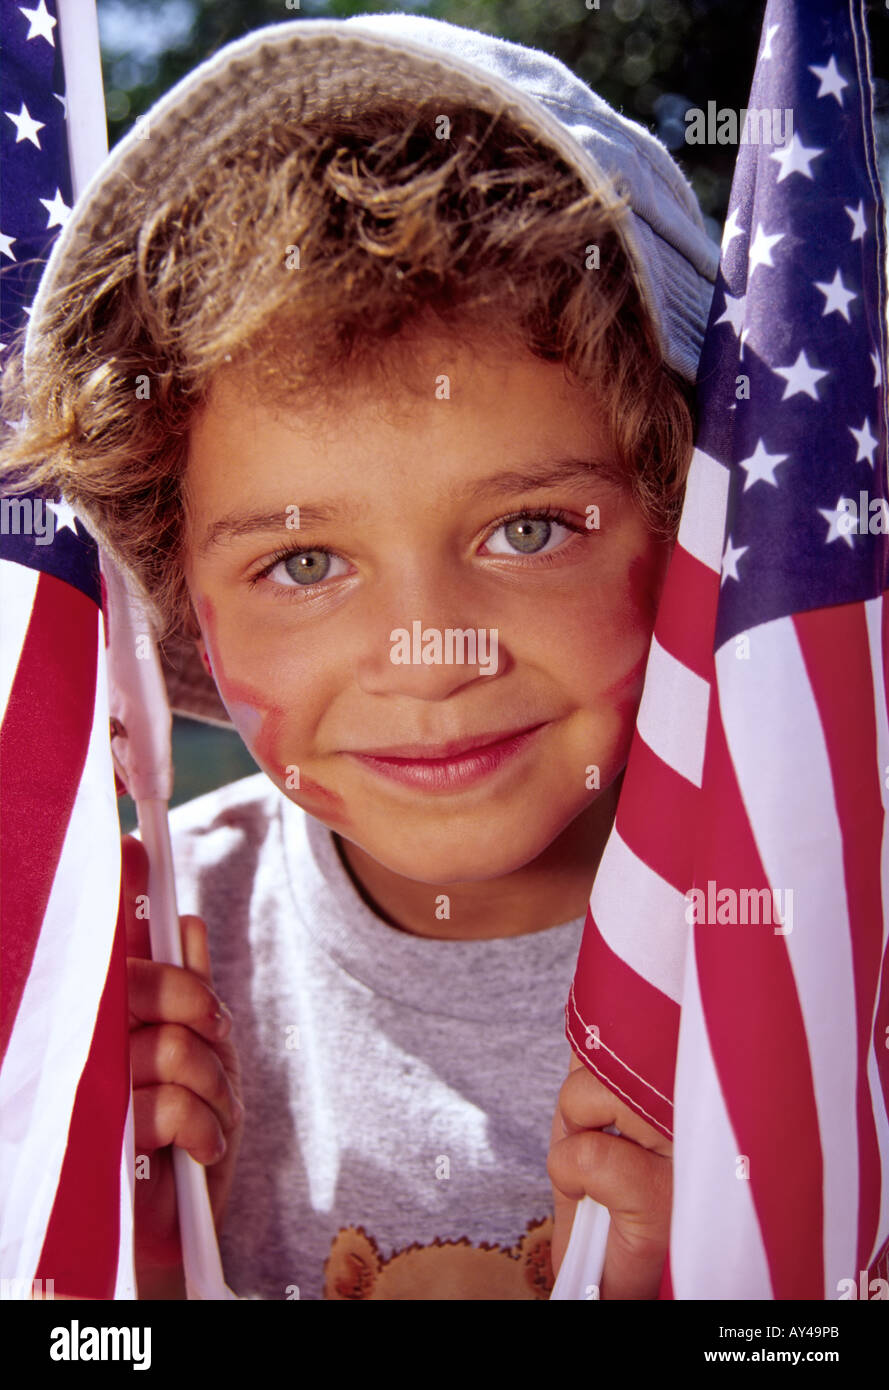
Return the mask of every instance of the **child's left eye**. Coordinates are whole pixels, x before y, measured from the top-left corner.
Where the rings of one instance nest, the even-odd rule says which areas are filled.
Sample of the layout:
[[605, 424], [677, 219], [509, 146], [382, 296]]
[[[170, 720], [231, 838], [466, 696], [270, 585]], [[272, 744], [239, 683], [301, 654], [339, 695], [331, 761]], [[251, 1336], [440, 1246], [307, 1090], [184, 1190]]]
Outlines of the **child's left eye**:
[[489, 553], [503, 555], [515, 554], [534, 555], [549, 552], [561, 545], [572, 532], [576, 534], [580, 528], [566, 524], [567, 520], [562, 513], [522, 513], [502, 521], [484, 544]]

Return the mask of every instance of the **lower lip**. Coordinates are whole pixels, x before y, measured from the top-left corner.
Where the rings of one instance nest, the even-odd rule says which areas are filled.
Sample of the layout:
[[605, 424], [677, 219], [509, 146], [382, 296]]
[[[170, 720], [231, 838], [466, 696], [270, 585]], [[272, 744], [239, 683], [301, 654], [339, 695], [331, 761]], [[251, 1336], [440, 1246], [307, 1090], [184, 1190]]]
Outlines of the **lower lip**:
[[384, 758], [366, 754], [350, 754], [373, 771], [402, 784], [430, 792], [449, 792], [469, 787], [492, 775], [526, 748], [545, 725], [540, 725], [525, 732], [449, 759], [431, 760], [413, 760], [405, 758]]

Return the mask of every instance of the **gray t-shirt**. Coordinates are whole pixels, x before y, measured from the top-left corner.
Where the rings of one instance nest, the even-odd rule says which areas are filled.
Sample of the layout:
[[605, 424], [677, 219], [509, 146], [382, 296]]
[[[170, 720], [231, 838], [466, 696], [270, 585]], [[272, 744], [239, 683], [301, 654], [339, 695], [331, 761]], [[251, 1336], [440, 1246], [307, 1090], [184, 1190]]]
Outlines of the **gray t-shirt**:
[[179, 909], [207, 921], [215, 987], [234, 1014], [233, 1036], [242, 1064], [245, 1129], [221, 1245], [226, 1280], [238, 1295], [256, 1298], [494, 1299], [547, 1297], [552, 1280], [549, 1256], [552, 1198], [546, 1167], [551, 1119], [571, 1055], [564, 1034], [564, 1008], [579, 947], [584, 918], [524, 936], [465, 942], [427, 939], [390, 927], [364, 903], [342, 863], [330, 830], [287, 799], [262, 772], [176, 808], [170, 815]]

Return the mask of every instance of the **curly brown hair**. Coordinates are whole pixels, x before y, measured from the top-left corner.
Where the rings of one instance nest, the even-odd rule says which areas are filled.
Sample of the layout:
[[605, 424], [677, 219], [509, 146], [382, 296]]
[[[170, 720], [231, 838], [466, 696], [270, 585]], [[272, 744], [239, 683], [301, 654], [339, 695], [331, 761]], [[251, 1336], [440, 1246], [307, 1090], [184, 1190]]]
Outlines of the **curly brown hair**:
[[276, 406], [323, 407], [345, 396], [360, 378], [405, 388], [407, 330], [431, 328], [564, 364], [567, 379], [592, 393], [610, 428], [618, 473], [656, 534], [674, 536], [692, 449], [694, 389], [665, 363], [619, 231], [625, 205], [616, 195], [590, 192], [562, 158], [507, 119], [467, 105], [452, 112], [444, 139], [440, 116], [427, 103], [406, 123], [403, 108], [382, 106], [349, 118], [276, 125], [196, 178], [185, 201], [159, 204], [141, 225], [118, 224], [84, 251], [79, 277], [53, 293], [42, 325], [51, 346], [45, 358], [23, 370], [24, 329], [14, 339], [0, 383], [0, 417], [19, 423], [0, 444], [0, 477], [7, 492], [61, 493], [145, 590], [161, 638], [198, 635], [184, 576], [185, 482], [190, 422], [209, 397], [213, 379], [224, 363], [239, 371], [245, 391]]

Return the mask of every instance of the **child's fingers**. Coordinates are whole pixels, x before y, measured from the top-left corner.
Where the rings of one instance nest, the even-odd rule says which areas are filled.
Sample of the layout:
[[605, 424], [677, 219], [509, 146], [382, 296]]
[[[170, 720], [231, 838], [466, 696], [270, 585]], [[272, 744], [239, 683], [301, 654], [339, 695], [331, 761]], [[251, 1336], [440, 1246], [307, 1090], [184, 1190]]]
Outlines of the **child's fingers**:
[[548, 1171], [552, 1182], [559, 1191], [572, 1200], [588, 1195], [609, 1208], [613, 1214], [644, 1215], [651, 1210], [668, 1210], [672, 1181], [672, 1165], [670, 1160], [642, 1147], [633, 1141], [595, 1130], [586, 1130], [565, 1136], [552, 1146], [548, 1159]]
[[633, 1110], [610, 1091], [576, 1056], [572, 1055], [570, 1072], [560, 1090], [558, 1110], [565, 1135], [585, 1130], [600, 1130], [612, 1124], [621, 1131], [621, 1135], [641, 1146], [664, 1156], [671, 1156], [673, 1146], [660, 1132], [640, 1118]]
[[165, 1083], [175, 1084], [188, 1090], [211, 1106], [224, 1130], [232, 1129], [240, 1117], [235, 1092], [221, 1060], [215, 1051], [188, 1028], [175, 1024], [165, 1024], [160, 1026], [137, 1029], [131, 1036], [130, 1049], [134, 1089]]
[[179, 1023], [191, 1028], [212, 1042], [222, 1041], [231, 1030], [231, 1015], [210, 987], [190, 969], [138, 959], [128, 959], [128, 988], [131, 1029], [142, 1023]]
[[213, 984], [206, 923], [202, 918], [192, 915], [183, 915], [180, 919], [180, 927], [183, 951], [183, 957], [185, 966], [204, 980], [206, 984], [212, 988]]
[[[560, 1193], [573, 1202], [586, 1194], [609, 1209], [611, 1218], [600, 1296], [604, 1299], [653, 1299], [657, 1297], [669, 1241], [672, 1195], [672, 1161], [623, 1138], [595, 1131], [585, 1131], [566, 1136], [554, 1144], [548, 1156], [548, 1169], [557, 1199]], [[559, 1263], [566, 1247], [570, 1227], [563, 1218], [557, 1252]]]
[[173, 1144], [184, 1149], [198, 1162], [204, 1165], [213, 1165], [225, 1155], [226, 1139], [221, 1125], [213, 1110], [186, 1088], [172, 1084], [141, 1087], [133, 1091], [134, 1127], [136, 1150], [150, 1153]]

